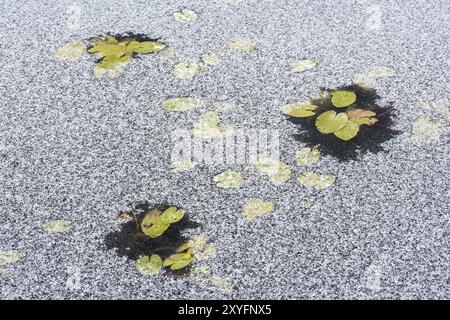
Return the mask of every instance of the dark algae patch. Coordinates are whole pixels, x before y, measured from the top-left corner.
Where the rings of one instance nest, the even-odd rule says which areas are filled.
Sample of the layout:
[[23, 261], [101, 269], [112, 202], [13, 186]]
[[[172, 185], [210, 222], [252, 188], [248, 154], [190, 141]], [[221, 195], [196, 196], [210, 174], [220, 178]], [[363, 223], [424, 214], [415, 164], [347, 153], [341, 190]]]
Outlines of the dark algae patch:
[[[160, 264], [161, 269], [164, 263], [165, 270], [169, 271], [177, 275], [184, 275], [189, 269], [189, 265], [192, 259], [188, 258], [192, 255], [187, 246], [189, 239], [182, 234], [186, 229], [194, 229], [200, 227], [198, 223], [191, 221], [184, 210], [175, 206], [166, 205], [152, 206], [147, 203], [143, 203], [138, 205], [130, 211], [120, 213], [118, 218], [127, 220], [120, 225], [120, 230], [109, 233], [105, 239], [105, 245], [108, 250], [114, 249], [119, 256], [124, 256], [131, 260], [138, 261], [152, 257], [153, 260]], [[175, 259], [173, 264], [168, 264], [173, 257], [177, 254], [181, 261]]]
[[305, 143], [310, 147], [318, 147], [323, 155], [328, 154], [342, 161], [356, 159], [362, 154], [366, 152], [376, 153], [384, 150], [382, 144], [400, 133], [392, 128], [394, 113], [392, 102], [385, 106], [381, 106], [376, 102], [380, 98], [375, 89], [366, 89], [356, 85], [352, 85], [331, 89], [324, 89], [330, 94], [318, 99], [312, 100], [307, 103], [288, 105], [284, 112], [289, 116], [288, 120], [299, 126], [299, 133], [295, 135], [296, 139]]

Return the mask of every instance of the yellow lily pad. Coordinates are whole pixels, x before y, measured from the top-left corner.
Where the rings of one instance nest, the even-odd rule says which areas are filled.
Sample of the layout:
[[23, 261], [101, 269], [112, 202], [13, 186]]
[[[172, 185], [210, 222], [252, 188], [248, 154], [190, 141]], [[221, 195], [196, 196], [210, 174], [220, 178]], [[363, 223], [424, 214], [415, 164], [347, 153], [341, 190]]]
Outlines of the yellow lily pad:
[[154, 209], [146, 213], [141, 223], [141, 229], [144, 234], [152, 238], [155, 238], [163, 234], [169, 227], [171, 223], [164, 222], [161, 218], [161, 210]]
[[12, 264], [18, 261], [24, 257], [25, 255], [20, 252], [16, 250], [10, 250], [8, 251], [0, 251], [0, 267], [2, 267], [9, 264]]
[[346, 126], [348, 121], [348, 117], [346, 113], [342, 112], [343, 113], [337, 113], [332, 110], [323, 113], [318, 116], [315, 123], [317, 128], [321, 133], [326, 134], [332, 133], [341, 129]]
[[218, 54], [216, 53], [208, 53], [202, 55], [202, 59], [205, 65], [217, 65], [219, 64], [221, 60]]
[[63, 233], [69, 231], [71, 227], [71, 221], [67, 220], [52, 220], [48, 222], [47, 222], [43, 227], [46, 232], [51, 233]]
[[190, 240], [188, 241], [187, 246], [191, 251], [193, 259], [193, 260], [197, 261], [201, 261], [209, 258], [215, 254], [216, 253], [216, 249], [215, 245], [207, 242], [208, 238], [205, 234], [202, 234], [195, 236]]
[[146, 256], [139, 258], [136, 262], [136, 267], [140, 273], [144, 274], [145, 275], [154, 275], [158, 273], [161, 270], [163, 262], [160, 256], [156, 254], [154, 254], [149, 257], [150, 256]]
[[292, 117], [299, 117], [301, 118], [306, 117], [310, 117], [315, 115], [315, 110], [319, 107], [308, 102], [305, 103], [294, 103], [285, 105], [281, 108], [283, 113]]
[[178, 270], [183, 268], [189, 265], [193, 260], [192, 255], [188, 253], [177, 253], [170, 256], [164, 260], [163, 264], [164, 268], [170, 266], [171, 270]]
[[174, 18], [178, 21], [184, 23], [192, 22], [197, 20], [198, 16], [196, 12], [192, 10], [187, 9], [183, 9], [185, 10], [178, 11], [174, 13]]
[[412, 134], [409, 140], [415, 143], [428, 143], [437, 142], [442, 134], [444, 130], [444, 126], [442, 122], [438, 121], [432, 121], [429, 117], [421, 116], [414, 121], [413, 125]]
[[251, 52], [255, 50], [256, 48], [255, 44], [251, 41], [247, 39], [241, 38], [236, 38], [231, 40], [227, 43], [227, 47], [234, 50], [237, 50], [245, 52]]
[[359, 130], [359, 125], [356, 123], [352, 121], [348, 121], [346, 125], [341, 129], [332, 133], [340, 139], [346, 141], [350, 140], [356, 136]]
[[317, 149], [312, 149], [308, 147], [306, 147], [296, 152], [296, 159], [297, 165], [302, 166], [306, 166], [311, 165], [315, 163], [319, 160], [320, 156], [320, 151]]
[[253, 199], [252, 199], [246, 203], [242, 209], [244, 215], [247, 220], [250, 221], [270, 213], [274, 210], [274, 206], [273, 202], [267, 201], [257, 198]]
[[331, 100], [332, 104], [337, 108], [341, 108], [346, 107], [352, 104], [356, 101], [356, 95], [353, 91], [343, 90], [339, 90], [331, 92], [332, 99]]
[[185, 111], [194, 109], [202, 107], [205, 105], [204, 101], [203, 101], [199, 99], [186, 97], [177, 97], [179, 98], [175, 98], [169, 99], [167, 100], [162, 103], [163, 108], [170, 111]]
[[234, 129], [229, 126], [223, 126], [219, 127], [219, 123], [220, 119], [216, 112], [207, 112], [201, 116], [200, 120], [196, 123], [191, 131], [194, 136], [200, 137], [205, 139], [231, 135], [234, 133]]
[[333, 175], [320, 175], [310, 171], [308, 171], [301, 173], [298, 177], [298, 182], [306, 186], [313, 187], [318, 191], [320, 191], [329, 187], [333, 184], [335, 180], [335, 176]]
[[196, 162], [194, 162], [190, 160], [184, 160], [186, 161], [181, 161], [175, 162], [170, 165], [170, 170], [173, 172], [183, 171], [191, 169], [196, 165]]
[[271, 182], [276, 185], [279, 185], [285, 182], [290, 178], [291, 174], [291, 170], [289, 166], [283, 162], [277, 159], [267, 157], [262, 155], [258, 155], [256, 160], [254, 164], [257, 171], [266, 175]]
[[73, 62], [79, 60], [82, 55], [86, 50], [86, 47], [83, 42], [79, 41], [75, 41], [75, 42], [68, 43], [66, 44], [62, 47], [57, 49], [55, 56], [58, 60]]
[[177, 207], [172, 206], [163, 211], [159, 218], [163, 224], [172, 224], [177, 222], [183, 218], [186, 212], [182, 209], [178, 209]]
[[173, 73], [176, 78], [183, 80], [190, 80], [200, 73], [201, 69], [199, 65], [197, 63], [193, 63], [181, 62], [174, 66]]
[[213, 181], [216, 182], [218, 187], [223, 188], [239, 188], [243, 180], [242, 176], [239, 172], [227, 171], [214, 176]]
[[294, 62], [290, 65], [292, 73], [293, 72], [303, 72], [314, 68], [317, 64], [317, 62], [313, 60], [305, 59], [303, 60], [299, 60]]

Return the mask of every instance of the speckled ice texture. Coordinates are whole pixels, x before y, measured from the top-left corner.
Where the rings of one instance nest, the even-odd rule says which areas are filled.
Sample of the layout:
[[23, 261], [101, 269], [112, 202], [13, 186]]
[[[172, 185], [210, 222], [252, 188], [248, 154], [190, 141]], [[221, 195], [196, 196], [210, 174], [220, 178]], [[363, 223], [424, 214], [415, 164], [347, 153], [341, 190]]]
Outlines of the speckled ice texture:
[[[0, 275], [0, 299], [207, 299], [228, 298], [259, 299], [429, 299], [450, 298], [449, 270], [449, 154], [448, 121], [439, 142], [417, 145], [407, 142], [414, 120], [421, 114], [438, 118], [420, 107], [419, 100], [448, 99], [450, 5], [449, 1], [311, 1], [245, 0], [232, 4], [221, 1], [116, 0], [82, 1], [1, 1], [0, 146], [0, 250], [17, 250], [27, 255], [22, 260], [3, 268], [10, 276]], [[336, 184], [320, 193], [295, 182], [300, 169], [295, 163], [295, 151], [305, 146], [292, 136], [299, 130], [279, 112], [283, 104], [304, 99], [320, 90], [350, 84], [355, 73], [374, 66], [387, 66], [396, 69], [397, 76], [377, 81], [382, 104], [393, 101], [397, 116], [394, 127], [402, 133], [383, 145], [385, 152], [365, 154], [356, 161], [341, 162], [329, 156], [322, 157], [315, 170], [336, 175]], [[104, 236], [118, 228], [116, 214], [145, 199], [153, 203], [172, 203], [183, 207], [217, 246], [217, 256], [208, 262], [214, 273], [235, 286], [231, 293], [189, 278], [147, 277], [138, 274], [133, 263], [104, 248]], [[163, 100], [178, 96], [198, 97], [210, 102], [229, 99], [241, 105], [221, 115], [221, 121], [236, 127], [280, 130], [281, 159], [292, 167], [293, 177], [282, 186], [275, 186], [249, 166], [198, 166], [187, 172], [171, 173], [169, 169], [171, 148], [170, 129], [191, 128], [203, 112], [212, 110], [211, 106], [184, 112], [169, 112], [160, 107]], [[226, 51], [219, 66], [211, 66], [191, 81], [178, 80], [170, 73], [174, 65], [162, 63], [159, 54], [144, 55], [132, 61], [117, 79], [93, 78], [94, 57], [85, 54], [78, 63], [55, 60], [55, 50], [70, 41], [83, 40], [109, 32], [115, 34], [131, 31], [157, 38], [196, 62], [205, 53], [219, 50], [234, 36], [252, 40], [258, 48], [252, 53]], [[275, 212], [248, 224], [240, 210], [249, 199], [257, 197], [275, 202]], [[242, 171], [245, 180], [241, 189], [229, 190], [217, 188], [211, 177], [225, 170]], [[72, 230], [63, 234], [46, 234], [41, 226], [52, 219], [72, 220]], [[292, 73], [288, 65], [297, 59], [318, 60], [317, 68], [301, 73]], [[172, 13], [185, 7], [198, 12], [198, 20], [188, 24], [178, 23]], [[68, 28], [68, 7], [75, 4], [80, 8], [79, 29]], [[373, 4], [381, 10], [381, 25], [375, 29], [368, 27], [368, 19], [373, 19]], [[71, 270], [80, 270], [81, 288], [70, 285]], [[316, 200], [313, 208], [305, 209], [301, 206], [308, 197]]]

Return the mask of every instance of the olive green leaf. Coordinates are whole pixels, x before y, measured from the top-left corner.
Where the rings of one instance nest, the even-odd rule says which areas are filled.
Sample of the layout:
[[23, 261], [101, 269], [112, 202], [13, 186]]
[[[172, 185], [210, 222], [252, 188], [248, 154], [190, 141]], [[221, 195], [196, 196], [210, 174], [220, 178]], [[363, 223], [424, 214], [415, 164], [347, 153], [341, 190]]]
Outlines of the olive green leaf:
[[190, 160], [183, 160], [185, 161], [180, 161], [172, 163], [170, 166], [171, 171], [174, 172], [182, 171], [192, 169], [196, 164], [197, 163]]
[[421, 116], [414, 121], [412, 130], [412, 134], [409, 139], [412, 143], [430, 143], [438, 141], [444, 130], [444, 126], [442, 122], [438, 121], [431, 121], [430, 117]]
[[153, 209], [146, 213], [141, 223], [141, 229], [144, 234], [152, 238], [155, 238], [163, 234], [169, 227], [171, 223], [164, 222], [161, 218], [161, 211], [157, 209]]
[[138, 271], [145, 275], [152, 275], [156, 274], [161, 270], [162, 266], [162, 260], [160, 256], [156, 254], [154, 254], [149, 257], [150, 256], [146, 256], [139, 258], [136, 262], [136, 267]]
[[258, 155], [256, 160], [254, 164], [257, 171], [263, 174], [267, 175], [268, 179], [275, 185], [279, 185], [285, 182], [289, 179], [291, 174], [291, 170], [289, 166], [280, 160], [268, 157], [262, 155]]
[[213, 138], [221, 136], [228, 136], [234, 134], [234, 129], [229, 126], [223, 126], [219, 127], [219, 123], [220, 119], [218, 114], [215, 112], [206, 112], [201, 116], [200, 120], [196, 123], [191, 131], [194, 136], [200, 137], [205, 139], [209, 138]]
[[69, 231], [71, 227], [71, 221], [67, 220], [52, 220], [43, 225], [44, 230], [49, 233], [63, 233]]
[[305, 59], [303, 60], [299, 60], [294, 62], [290, 65], [292, 72], [303, 72], [307, 70], [313, 69], [317, 64], [317, 62], [313, 60]]
[[20, 252], [16, 250], [11, 250], [9, 251], [0, 251], [0, 267], [2, 267], [9, 264], [12, 264], [18, 261], [24, 257], [25, 255]]
[[243, 213], [245, 217], [248, 221], [251, 221], [257, 218], [272, 212], [274, 210], [274, 206], [273, 202], [267, 201], [257, 198], [253, 199], [252, 199], [246, 203], [242, 209]]
[[190, 264], [193, 260], [192, 254], [188, 253], [177, 253], [170, 256], [164, 260], [163, 265], [165, 267], [171, 266], [170, 267], [171, 270], [178, 270], [183, 268]]
[[371, 125], [375, 124], [378, 120], [376, 117], [376, 113], [372, 111], [368, 110], [360, 109], [356, 108], [352, 109], [348, 108], [350, 109], [347, 109], [347, 114], [349, 121], [351, 121], [359, 125]]
[[315, 114], [315, 110], [319, 107], [308, 102], [304, 102], [302, 103], [294, 103], [285, 105], [281, 108], [283, 113], [292, 117], [301, 117], [299, 118], [314, 116]]
[[321, 133], [325, 134], [332, 133], [341, 129], [346, 125], [348, 121], [348, 117], [346, 113], [342, 112], [343, 113], [337, 113], [332, 110], [323, 113], [318, 116], [315, 123], [317, 128]]
[[315, 163], [319, 160], [320, 156], [320, 151], [317, 149], [312, 149], [308, 147], [306, 147], [296, 152], [296, 159], [297, 165], [302, 166], [306, 166], [311, 165]]
[[205, 105], [204, 101], [203, 101], [199, 99], [186, 97], [177, 97], [179, 98], [175, 98], [169, 99], [167, 100], [162, 103], [163, 108], [170, 111], [185, 111], [194, 109], [202, 107]]
[[223, 188], [239, 188], [243, 180], [242, 176], [239, 172], [227, 171], [214, 176], [213, 181], [216, 182], [218, 187]]
[[140, 42], [134, 40], [129, 43], [127, 47], [127, 51], [130, 52], [144, 54], [153, 53], [158, 52], [162, 50], [166, 47], [166, 45], [157, 41], [144, 41]]
[[221, 60], [220, 59], [219, 55], [216, 53], [206, 53], [208, 54], [203, 54], [202, 57], [203, 63], [206, 65], [215, 65], [219, 64]]
[[178, 21], [184, 23], [196, 21], [198, 17], [197, 13], [193, 11], [188, 9], [183, 9], [185, 10], [178, 11], [174, 13], [174, 18]]
[[77, 42], [66, 43], [63, 47], [57, 49], [56, 53], [55, 55], [56, 59], [60, 60], [73, 62], [79, 60], [82, 55], [86, 50], [86, 47], [83, 42], [79, 41], [75, 41]]
[[335, 107], [340, 108], [346, 107], [352, 104], [356, 101], [356, 94], [352, 91], [342, 90], [339, 90], [331, 92], [332, 99], [331, 100], [332, 103]]
[[172, 206], [163, 211], [159, 218], [163, 224], [172, 224], [177, 222], [183, 218], [186, 212], [182, 209], [178, 209], [177, 207]]
[[188, 247], [187, 251], [192, 253], [193, 260], [198, 261], [204, 260], [209, 258], [215, 254], [216, 250], [215, 245], [207, 242], [208, 238], [205, 234], [201, 234], [195, 236], [190, 240], [188, 242], [183, 248], [183, 244], [176, 252], [181, 252], [187, 249], [181, 250], [187, 246]]
[[318, 191], [322, 190], [329, 187], [333, 184], [335, 180], [335, 176], [331, 175], [320, 175], [310, 171], [308, 171], [301, 173], [298, 177], [298, 182], [306, 186], [313, 187]]
[[332, 133], [340, 139], [346, 141], [350, 140], [356, 136], [359, 130], [359, 125], [356, 123], [352, 121], [348, 121], [346, 125], [341, 129]]
[[176, 78], [183, 80], [189, 80], [193, 79], [196, 75], [200, 73], [201, 69], [199, 64], [195, 63], [192, 63], [183, 62], [176, 64], [173, 70], [173, 73]]
[[251, 41], [247, 39], [239, 38], [234, 38], [227, 43], [227, 47], [234, 50], [237, 50], [245, 52], [249, 52], [254, 51], [256, 47], [254, 43]]

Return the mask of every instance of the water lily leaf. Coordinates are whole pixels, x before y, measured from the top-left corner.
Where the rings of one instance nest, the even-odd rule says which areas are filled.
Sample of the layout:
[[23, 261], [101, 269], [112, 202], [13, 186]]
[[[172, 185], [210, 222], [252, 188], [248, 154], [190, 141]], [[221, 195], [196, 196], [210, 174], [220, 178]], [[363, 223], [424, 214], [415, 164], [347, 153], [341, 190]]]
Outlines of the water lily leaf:
[[56, 59], [60, 60], [73, 62], [79, 60], [82, 55], [86, 50], [86, 47], [83, 42], [79, 41], [75, 41], [77, 42], [66, 43], [63, 47], [57, 49], [56, 53], [55, 55]]
[[239, 188], [243, 180], [242, 176], [239, 172], [227, 171], [229, 172], [224, 172], [217, 175], [213, 178], [214, 182], [216, 182], [218, 187], [223, 188]]
[[247, 202], [242, 209], [243, 213], [245, 217], [248, 221], [251, 221], [257, 218], [270, 213], [274, 210], [274, 206], [273, 202], [267, 201], [258, 198], [254, 198]]
[[297, 165], [302, 166], [312, 165], [318, 161], [320, 157], [320, 151], [317, 149], [312, 149], [308, 147], [306, 147], [302, 149], [298, 151], [297, 150], [296, 157]]
[[306, 103], [296, 103], [288, 104], [282, 107], [282, 112], [292, 117], [301, 117], [299, 118], [314, 116], [315, 114], [315, 110], [319, 107], [317, 106], [312, 104], [308, 102]]
[[162, 50], [166, 47], [166, 45], [157, 41], [141, 41], [143, 42], [135, 41], [131, 41], [128, 45], [127, 50], [129, 51], [127, 52], [144, 53], [153, 53], [158, 52]]
[[291, 170], [289, 166], [283, 162], [277, 159], [267, 157], [262, 155], [258, 155], [256, 160], [254, 164], [257, 171], [266, 175], [271, 182], [276, 185], [279, 185], [285, 182], [289, 179], [291, 174]]
[[110, 56], [106, 57], [99, 62], [96, 66], [97, 68], [108, 69], [117, 69], [118, 67], [122, 67], [126, 65], [132, 59], [132, 55], [131, 54], [127, 54], [119, 57], [114, 56]]
[[204, 260], [209, 258], [214, 255], [216, 251], [216, 247], [212, 244], [207, 242], [208, 238], [205, 234], [201, 234], [196, 236], [195, 236], [190, 240], [189, 240], [187, 244], [192, 254], [193, 260], [198, 261]]
[[347, 111], [347, 115], [349, 120], [359, 125], [371, 125], [377, 122], [379, 120], [375, 117], [376, 113], [372, 111], [368, 110], [361, 109], [355, 108], [357, 109], [350, 109], [350, 107]]
[[348, 121], [346, 125], [341, 129], [332, 133], [340, 139], [346, 141], [350, 140], [356, 136], [359, 130], [359, 125], [356, 123], [352, 121]]
[[171, 171], [174, 172], [182, 171], [192, 169], [196, 164], [197, 163], [190, 160], [186, 160], [184, 161], [180, 161], [172, 163], [170, 166]]
[[256, 47], [254, 43], [247, 39], [239, 38], [235, 38], [228, 42], [227, 45], [228, 48], [245, 52], [249, 52], [254, 51]]
[[2, 267], [9, 264], [12, 264], [18, 261], [24, 257], [25, 255], [20, 252], [16, 250], [11, 250], [9, 251], [0, 251], [0, 267]]
[[180, 98], [175, 98], [169, 99], [163, 102], [162, 105], [164, 109], [171, 111], [185, 111], [203, 107], [205, 104], [202, 100], [194, 98], [184, 97], [178, 97]]
[[200, 120], [196, 123], [191, 131], [194, 136], [200, 137], [205, 139], [209, 138], [213, 138], [215, 137], [232, 135], [234, 133], [234, 129], [229, 126], [223, 126], [219, 127], [218, 125], [220, 120], [219, 115], [215, 112], [207, 112], [201, 116]]
[[346, 125], [348, 121], [348, 117], [346, 113], [342, 112], [343, 113], [337, 113], [332, 110], [323, 113], [319, 115], [316, 119], [316, 126], [319, 131], [324, 134], [332, 133], [341, 129]]
[[193, 11], [188, 9], [185, 9], [174, 13], [174, 18], [178, 21], [184, 23], [196, 21], [198, 17], [197, 13]]
[[191, 63], [181, 62], [174, 66], [173, 73], [176, 78], [183, 80], [190, 80], [194, 78], [201, 70], [200, 66], [196, 63]]
[[190, 264], [192, 261], [192, 255], [188, 253], [177, 253], [170, 256], [164, 260], [163, 264], [164, 268], [170, 266], [171, 270], [178, 270], [183, 268]]
[[205, 64], [208, 65], [215, 65], [219, 64], [221, 60], [218, 54], [214, 53], [209, 53], [202, 55], [202, 59]]
[[118, 43], [110, 44], [112, 43], [107, 43], [99, 39], [100, 40], [93, 41], [92, 45], [87, 51], [90, 53], [96, 53], [103, 57], [119, 58], [120, 57], [124, 55], [127, 51], [127, 47], [126, 43]]
[[43, 226], [43, 227], [46, 232], [53, 233], [63, 233], [69, 231], [71, 227], [71, 221], [67, 220], [52, 220], [48, 222]]
[[136, 262], [136, 267], [138, 271], [145, 275], [154, 275], [158, 273], [161, 270], [163, 262], [160, 256], [156, 254], [154, 254], [149, 257], [150, 256], [146, 256], [139, 258]]
[[442, 122], [438, 121], [431, 121], [430, 117], [421, 116], [414, 121], [413, 125], [412, 134], [410, 140], [415, 143], [429, 143], [438, 141], [444, 130], [444, 126]]
[[154, 209], [146, 213], [141, 223], [141, 229], [144, 234], [152, 238], [155, 238], [163, 234], [169, 227], [171, 223], [164, 222], [161, 217], [161, 211], [157, 209]]
[[172, 224], [177, 222], [183, 218], [186, 212], [182, 209], [178, 209], [177, 207], [170, 207], [163, 211], [159, 218], [163, 224]]
[[313, 187], [318, 191], [320, 191], [331, 186], [334, 182], [335, 180], [335, 176], [331, 175], [320, 175], [310, 171], [306, 171], [299, 175], [298, 180], [298, 182], [306, 186]]
[[295, 72], [303, 72], [307, 70], [313, 69], [317, 64], [317, 62], [313, 60], [305, 59], [304, 60], [300, 60], [293, 62], [290, 66], [292, 71]]
[[331, 92], [332, 99], [331, 100], [332, 103], [335, 107], [340, 108], [346, 107], [352, 104], [356, 101], [356, 94], [352, 91], [342, 90], [339, 90]]
[[149, 227], [143, 229], [145, 234], [150, 237], [153, 238], [155, 238], [161, 236], [170, 226], [171, 225], [167, 223], [167, 224], [161, 222], [157, 222], [159, 223], [154, 224]]

